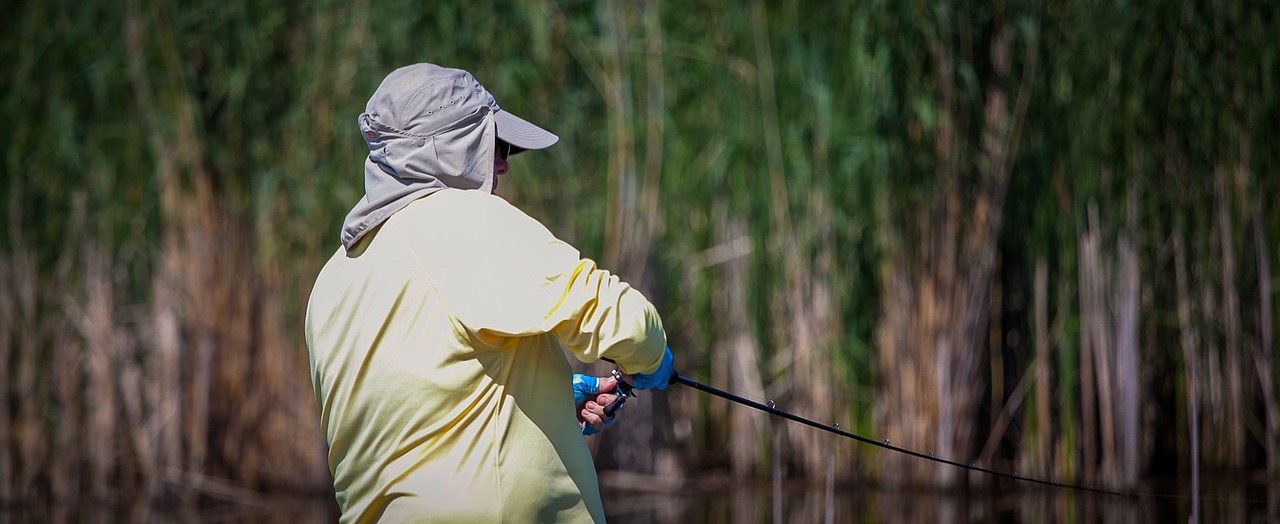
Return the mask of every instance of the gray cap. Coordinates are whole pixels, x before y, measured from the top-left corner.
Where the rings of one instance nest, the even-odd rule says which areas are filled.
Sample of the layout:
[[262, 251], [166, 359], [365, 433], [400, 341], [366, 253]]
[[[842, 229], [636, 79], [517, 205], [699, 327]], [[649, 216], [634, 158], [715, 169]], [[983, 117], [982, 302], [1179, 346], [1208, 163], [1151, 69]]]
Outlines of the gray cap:
[[349, 249], [367, 233], [415, 200], [444, 189], [491, 191], [495, 183], [495, 147], [498, 140], [512, 144], [511, 153], [549, 147], [558, 141], [557, 136], [510, 113], [501, 110], [492, 96], [469, 72], [428, 64], [417, 64], [394, 70], [382, 83], [368, 102], [365, 112], [358, 117], [360, 131], [369, 149], [364, 165], [365, 194], [346, 216], [341, 235], [342, 244]]
[[405, 135], [430, 137], [456, 126], [485, 106], [493, 112], [497, 137], [517, 148], [528, 150], [544, 149], [559, 141], [556, 135], [500, 108], [491, 94], [467, 71], [421, 63], [399, 68], [388, 75], [368, 102], [365, 113], [372, 121], [367, 126], [362, 118], [362, 132], [368, 140], [374, 138], [369, 132], [400, 131]]

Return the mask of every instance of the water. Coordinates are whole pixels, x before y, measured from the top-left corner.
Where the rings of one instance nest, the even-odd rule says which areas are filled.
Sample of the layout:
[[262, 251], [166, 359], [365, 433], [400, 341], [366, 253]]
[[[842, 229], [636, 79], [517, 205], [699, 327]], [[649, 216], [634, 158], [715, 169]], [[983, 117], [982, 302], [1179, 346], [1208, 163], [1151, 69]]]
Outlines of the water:
[[[611, 524], [668, 523], [834, 523], [855, 522], [894, 523], [1061, 522], [1142, 523], [1190, 523], [1192, 500], [1189, 494], [1169, 491], [1144, 490], [1145, 495], [1123, 497], [1052, 488], [1018, 486], [1007, 490], [978, 493], [888, 490], [871, 488], [789, 485], [776, 496], [771, 485], [740, 485], [736, 486], [667, 493], [606, 490], [606, 513]], [[1200, 500], [1200, 522], [1211, 523], [1280, 522], [1280, 486], [1218, 485], [1206, 486]]]
[[[678, 489], [658, 489], [631, 481], [629, 489], [605, 489], [604, 494], [607, 518], [611, 524], [717, 523], [840, 523], [853, 522], [896, 523], [1059, 522], [1138, 523], [1189, 523], [1192, 498], [1175, 487], [1143, 489], [1144, 495], [1124, 497], [1086, 493], [1064, 489], [1018, 486], [1014, 489], [976, 493], [887, 490], [869, 487], [792, 484], [779, 487], [776, 495], [772, 484], [742, 484], [725, 481]], [[90, 504], [62, 504], [54, 506], [0, 506], [0, 523], [135, 523], [169, 522], [200, 523], [324, 524], [337, 521], [332, 498], [276, 498], [256, 504], [208, 501], [195, 508], [155, 507], [140, 502], [119, 508]], [[1219, 482], [1206, 484], [1200, 499], [1200, 523], [1243, 523], [1280, 522], [1280, 483], [1271, 486]]]
[[128, 504], [106, 505], [93, 503], [0, 505], [0, 524], [52, 523], [87, 523], [100, 524], [123, 523], [178, 523], [205, 524], [228, 523], [271, 524], [325, 524], [337, 521], [337, 508], [331, 497], [274, 497], [267, 500], [252, 503], [206, 500], [184, 506], [171, 504], [162, 506], [151, 504], [140, 498]]

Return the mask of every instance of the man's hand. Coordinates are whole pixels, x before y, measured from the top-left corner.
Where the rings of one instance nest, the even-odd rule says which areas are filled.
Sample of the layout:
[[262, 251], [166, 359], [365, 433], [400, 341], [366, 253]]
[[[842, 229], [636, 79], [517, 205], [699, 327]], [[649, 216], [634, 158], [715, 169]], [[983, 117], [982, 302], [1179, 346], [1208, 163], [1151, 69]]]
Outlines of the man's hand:
[[615, 400], [617, 396], [609, 392], [614, 391], [617, 386], [616, 380], [612, 377], [597, 377], [581, 374], [574, 374], [572, 388], [574, 393], [577, 418], [582, 428], [583, 435], [592, 435], [598, 433], [603, 429], [605, 424], [611, 423], [614, 419], [604, 414], [604, 408]]

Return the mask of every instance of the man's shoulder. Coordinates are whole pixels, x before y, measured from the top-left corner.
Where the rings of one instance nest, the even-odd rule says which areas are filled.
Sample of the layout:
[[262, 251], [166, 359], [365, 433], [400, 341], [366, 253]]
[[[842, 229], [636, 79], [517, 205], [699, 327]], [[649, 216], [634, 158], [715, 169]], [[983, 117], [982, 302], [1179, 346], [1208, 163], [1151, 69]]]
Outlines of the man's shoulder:
[[515, 207], [505, 200], [493, 194], [477, 190], [466, 190], [446, 188], [416, 200], [405, 207], [403, 211], [414, 213], [450, 214], [457, 213], [459, 217], [480, 215], [487, 211], [492, 212], [520, 212]]
[[468, 236], [481, 232], [486, 238], [504, 237], [510, 235], [551, 235], [541, 223], [502, 198], [487, 192], [472, 190], [445, 189], [411, 203], [391, 219], [400, 225], [414, 229], [423, 228], [431, 229], [437, 232], [452, 231]]

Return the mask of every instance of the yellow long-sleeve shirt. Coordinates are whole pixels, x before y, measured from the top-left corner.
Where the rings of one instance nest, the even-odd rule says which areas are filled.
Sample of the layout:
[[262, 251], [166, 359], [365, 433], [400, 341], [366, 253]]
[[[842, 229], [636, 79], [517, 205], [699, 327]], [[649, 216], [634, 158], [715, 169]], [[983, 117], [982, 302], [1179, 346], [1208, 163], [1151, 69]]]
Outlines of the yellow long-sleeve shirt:
[[557, 239], [539, 223], [498, 197], [478, 191], [442, 190], [403, 208], [349, 251], [340, 247], [319, 274], [308, 305], [306, 331], [314, 389], [329, 450], [329, 461], [343, 522], [577, 522], [605, 520], [594, 468], [576, 419], [565, 347], [586, 363], [608, 356], [629, 374], [656, 371], [667, 343], [658, 313], [644, 296]]

